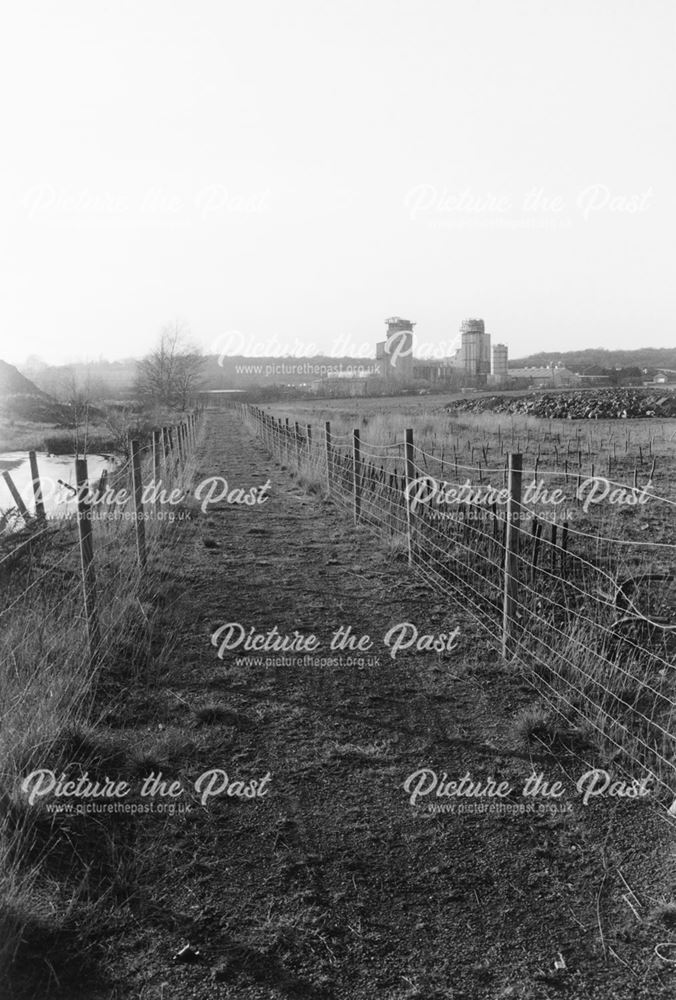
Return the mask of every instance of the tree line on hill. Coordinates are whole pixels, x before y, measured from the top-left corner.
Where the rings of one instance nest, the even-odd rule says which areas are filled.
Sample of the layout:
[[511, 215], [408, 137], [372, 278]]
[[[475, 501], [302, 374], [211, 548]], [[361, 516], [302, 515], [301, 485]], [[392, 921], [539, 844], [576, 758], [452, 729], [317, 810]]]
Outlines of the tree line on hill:
[[596, 367], [609, 371], [619, 368], [655, 371], [661, 369], [676, 369], [676, 348], [644, 348], [629, 350], [591, 348], [583, 350], [564, 352], [541, 352], [518, 359], [510, 359], [509, 366], [518, 368], [546, 366], [552, 364], [562, 365], [570, 370], [575, 371]]

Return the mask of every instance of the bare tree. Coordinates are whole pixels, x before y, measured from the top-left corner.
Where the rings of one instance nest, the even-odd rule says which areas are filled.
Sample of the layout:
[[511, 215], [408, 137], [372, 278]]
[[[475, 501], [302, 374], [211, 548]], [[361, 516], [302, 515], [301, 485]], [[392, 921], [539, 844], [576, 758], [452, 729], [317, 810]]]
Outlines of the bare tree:
[[154, 402], [164, 406], [186, 409], [192, 395], [200, 384], [205, 359], [200, 350], [188, 341], [189, 331], [182, 323], [174, 323], [164, 327], [161, 333], [158, 347], [138, 363], [137, 378], [137, 389], [142, 396], [151, 398]]
[[90, 432], [90, 423], [99, 414], [95, 400], [100, 403], [104, 395], [104, 386], [100, 380], [92, 376], [88, 366], [82, 367], [64, 366], [53, 369], [47, 369], [40, 378], [40, 388], [54, 397], [66, 409], [68, 426], [73, 429], [73, 442], [75, 451], [86, 453]]

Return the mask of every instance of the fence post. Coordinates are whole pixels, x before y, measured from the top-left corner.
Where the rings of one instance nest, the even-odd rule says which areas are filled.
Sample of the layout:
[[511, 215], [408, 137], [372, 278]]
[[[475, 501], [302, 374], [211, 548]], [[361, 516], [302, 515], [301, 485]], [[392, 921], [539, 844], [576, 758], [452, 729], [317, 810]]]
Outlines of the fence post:
[[28, 524], [30, 520], [30, 516], [23, 500], [15, 485], [9, 472], [7, 471], [3, 471], [2, 476], [19, 511], [25, 523]]
[[568, 521], [564, 521], [562, 526], [561, 543], [560, 568], [561, 576], [565, 578], [567, 567], [567, 559], [568, 533]]
[[152, 450], [153, 472], [153, 480], [155, 484], [155, 496], [157, 497], [161, 481], [161, 431], [155, 428], [152, 433]]
[[411, 508], [411, 485], [415, 478], [414, 452], [413, 449], [413, 429], [405, 429], [405, 494], [407, 525], [407, 538], [408, 564], [412, 566], [413, 560], [412, 535], [412, 528], [413, 514]]
[[515, 621], [515, 609], [517, 594], [517, 580], [519, 537], [519, 519], [521, 512], [522, 454], [510, 453], [508, 457], [508, 497], [506, 509], [505, 551], [504, 574], [502, 653], [503, 658], [507, 657], [510, 640], [513, 636]]
[[361, 510], [361, 464], [360, 441], [360, 430], [355, 428], [353, 432], [353, 488], [354, 510], [354, 522], [357, 526]]
[[312, 427], [311, 423], [306, 425], [307, 437], [307, 450], [308, 464], [311, 465], [312, 447]]
[[145, 524], [143, 518], [143, 503], [142, 499], [143, 491], [141, 468], [140, 448], [138, 440], [133, 439], [131, 443], [132, 461], [132, 473], [133, 495], [135, 514], [135, 528], [138, 564], [141, 569], [145, 569], [147, 559], [145, 533]]
[[168, 433], [169, 449], [169, 458], [168, 469], [170, 470], [171, 480], [170, 485], [174, 485], [176, 479], [177, 463], [177, 443], [175, 439], [175, 426], [169, 425], [167, 429]]
[[331, 426], [329, 421], [325, 421], [325, 446], [327, 491], [330, 495], [331, 489]]
[[83, 601], [87, 631], [90, 659], [91, 666], [98, 656], [100, 645], [100, 634], [97, 607], [96, 583], [90, 503], [87, 497], [87, 483], [88, 475], [86, 458], [75, 460], [75, 472], [77, 488], [78, 528], [83, 588]]
[[298, 467], [298, 471], [300, 472], [301, 458], [300, 433], [300, 429], [299, 424], [296, 420], [294, 423], [294, 438], [295, 444], [296, 462]]
[[35, 501], [35, 514], [38, 519], [44, 520], [46, 516], [42, 495], [38, 468], [37, 457], [35, 451], [29, 451], [29, 459], [32, 482]]

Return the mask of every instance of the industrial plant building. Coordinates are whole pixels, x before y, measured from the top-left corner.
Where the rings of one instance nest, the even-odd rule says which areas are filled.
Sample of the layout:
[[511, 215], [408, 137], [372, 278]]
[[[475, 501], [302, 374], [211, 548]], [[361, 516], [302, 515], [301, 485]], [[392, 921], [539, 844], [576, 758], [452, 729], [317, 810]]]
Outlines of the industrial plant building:
[[414, 377], [413, 368], [413, 330], [415, 323], [399, 317], [391, 317], [385, 321], [387, 326], [386, 340], [376, 343], [376, 362], [381, 376], [401, 382], [411, 381]]
[[435, 383], [453, 382], [471, 386], [489, 385], [498, 387], [503, 386], [508, 382], [510, 375], [508, 368], [508, 347], [503, 344], [495, 344], [491, 349], [491, 336], [485, 330], [484, 320], [471, 318], [463, 321], [460, 327], [461, 345], [454, 355], [437, 363], [427, 363], [419, 364], [414, 367], [414, 377]]
[[523, 383], [527, 383], [529, 387], [538, 388], [558, 388], [569, 387], [581, 384], [582, 380], [580, 376], [562, 366], [553, 365], [537, 367], [537, 366], [514, 369], [509, 370], [510, 379]]
[[329, 375], [311, 384], [312, 391], [328, 395], [374, 395], [388, 392], [388, 387], [414, 387], [416, 382], [424, 381], [437, 388], [456, 386], [478, 387], [482, 386], [507, 387], [512, 375], [508, 367], [508, 347], [502, 343], [491, 346], [491, 335], [486, 333], [483, 319], [467, 318], [460, 325], [461, 346], [452, 356], [433, 361], [413, 362], [415, 322], [395, 316], [386, 320], [386, 338], [376, 344], [376, 377], [343, 379]]

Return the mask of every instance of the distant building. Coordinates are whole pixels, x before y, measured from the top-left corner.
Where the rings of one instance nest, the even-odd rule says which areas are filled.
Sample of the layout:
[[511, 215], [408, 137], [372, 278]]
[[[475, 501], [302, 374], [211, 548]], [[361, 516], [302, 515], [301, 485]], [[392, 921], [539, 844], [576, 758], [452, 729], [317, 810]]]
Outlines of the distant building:
[[653, 378], [653, 382], [656, 384], [670, 384], [676, 382], [676, 371], [664, 369], [657, 371]]
[[488, 377], [488, 384], [492, 386], [502, 386], [506, 385], [509, 379], [508, 358], [508, 349], [506, 345], [500, 344], [495, 344], [492, 350], [492, 358], [491, 371]]
[[581, 385], [585, 386], [606, 385], [610, 384], [610, 376], [607, 370], [597, 365], [584, 368], [577, 373]]
[[568, 369], [561, 366], [550, 365], [545, 367], [510, 368], [509, 373], [510, 378], [514, 380], [527, 380], [532, 387], [542, 388], [557, 388], [574, 386], [580, 384], [580, 377]]
[[457, 381], [459, 369], [454, 365], [448, 362], [439, 362], [427, 361], [413, 366], [413, 378], [435, 383], [449, 383], [453, 380]]
[[387, 325], [387, 332], [385, 341], [376, 343], [376, 360], [381, 376], [390, 379], [395, 379], [400, 382], [410, 381], [413, 377], [413, 330], [415, 323], [399, 317], [391, 317], [385, 321]]
[[333, 377], [329, 376], [314, 380], [310, 384], [310, 388], [313, 393], [326, 397], [351, 397], [377, 395], [377, 385], [380, 380], [364, 377]]
[[480, 319], [467, 319], [462, 322], [460, 329], [461, 333], [461, 346], [459, 354], [460, 366], [463, 370], [465, 375], [470, 378], [478, 378], [488, 376], [491, 372], [491, 358], [490, 335], [485, 333], [484, 321]]
[[505, 386], [510, 382], [510, 372], [508, 366], [508, 347], [503, 344], [496, 344], [491, 351], [491, 336], [485, 332], [485, 325], [482, 319], [470, 318], [463, 321], [460, 326], [461, 346], [452, 356], [437, 362], [424, 361], [417, 364], [414, 369], [414, 377], [431, 382], [478, 387], [482, 385]]
[[[471, 318], [463, 320], [460, 327], [461, 345], [454, 355], [435, 361], [422, 359], [413, 365], [413, 334], [416, 323], [395, 315], [386, 320], [387, 331], [385, 340], [376, 344], [376, 369], [380, 379], [357, 379], [350, 395], [370, 395], [380, 393], [394, 382], [404, 387], [414, 379], [449, 388], [460, 386], [478, 387], [484, 385], [507, 386], [512, 376], [508, 366], [508, 347], [504, 344], [496, 344], [491, 351], [491, 335], [486, 333], [483, 319]], [[313, 392], [348, 395], [346, 387], [328, 386], [329, 379], [325, 378], [312, 383]]]

